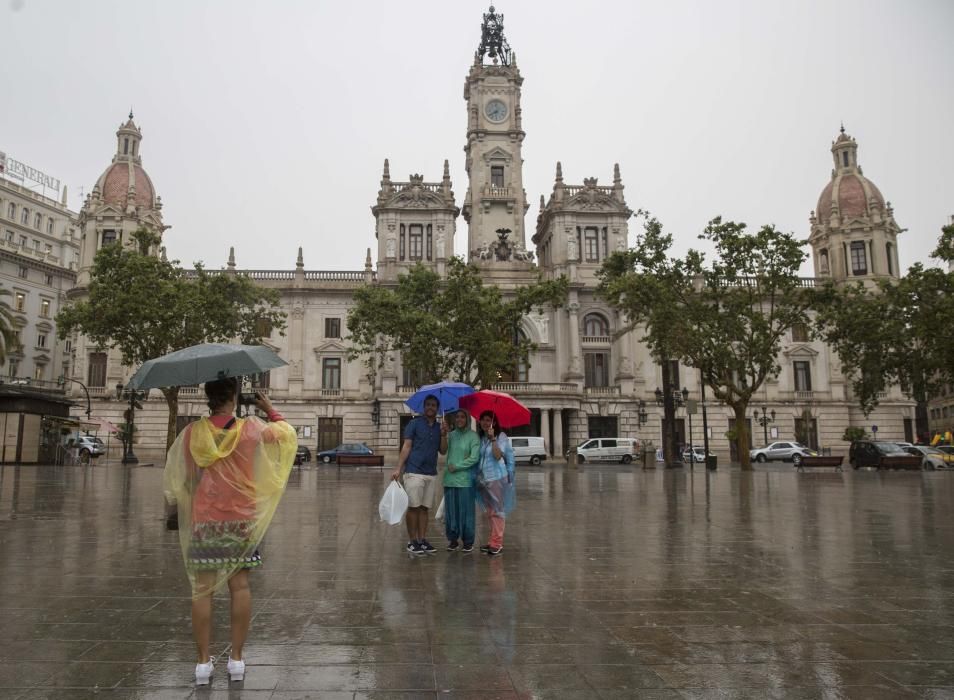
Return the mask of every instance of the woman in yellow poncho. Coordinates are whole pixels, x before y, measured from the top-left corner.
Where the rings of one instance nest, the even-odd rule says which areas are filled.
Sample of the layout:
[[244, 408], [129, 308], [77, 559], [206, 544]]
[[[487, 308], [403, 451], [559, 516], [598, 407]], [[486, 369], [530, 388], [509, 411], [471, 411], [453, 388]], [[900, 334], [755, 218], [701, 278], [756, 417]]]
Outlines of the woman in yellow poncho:
[[245, 669], [242, 653], [251, 618], [251, 594], [248, 584], [248, 570], [263, 565], [258, 547], [271, 521], [285, 487], [297, 448], [296, 432], [273, 407], [266, 396], [258, 393], [255, 404], [268, 415], [268, 423], [256, 417], [238, 418], [234, 417], [238, 388], [237, 379], [228, 378], [205, 383], [205, 388], [211, 415], [185, 427], [169, 451], [164, 474], [164, 488], [167, 499], [178, 506], [179, 536], [187, 573], [192, 587], [192, 627], [197, 650], [196, 685], [205, 685], [210, 682], [214, 664], [209, 654], [213, 594], [227, 585], [230, 591], [231, 647], [228, 669], [231, 680], [243, 680]]

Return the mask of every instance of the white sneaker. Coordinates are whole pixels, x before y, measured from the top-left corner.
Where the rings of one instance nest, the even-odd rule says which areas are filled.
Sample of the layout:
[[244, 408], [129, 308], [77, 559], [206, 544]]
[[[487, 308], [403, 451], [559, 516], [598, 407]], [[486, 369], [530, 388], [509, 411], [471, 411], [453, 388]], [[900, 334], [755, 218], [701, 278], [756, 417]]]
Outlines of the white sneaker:
[[244, 680], [245, 670], [245, 664], [244, 660], [234, 660], [229, 656], [228, 665], [228, 671], [231, 681], [240, 681]]
[[214, 669], [214, 659], [210, 657], [209, 662], [196, 664], [195, 673], [195, 685], [200, 686], [209, 685]]

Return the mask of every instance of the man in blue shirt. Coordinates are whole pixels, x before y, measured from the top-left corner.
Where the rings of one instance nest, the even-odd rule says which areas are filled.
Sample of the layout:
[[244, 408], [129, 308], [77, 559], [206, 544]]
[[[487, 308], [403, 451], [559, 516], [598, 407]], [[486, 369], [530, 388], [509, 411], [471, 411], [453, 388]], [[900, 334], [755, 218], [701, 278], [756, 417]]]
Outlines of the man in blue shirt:
[[397, 467], [391, 477], [394, 481], [403, 478], [403, 484], [408, 496], [409, 505], [406, 516], [406, 523], [409, 539], [406, 550], [414, 555], [433, 554], [437, 550], [426, 539], [428, 520], [428, 511], [433, 505], [436, 482], [438, 453], [445, 454], [447, 450], [447, 427], [444, 421], [437, 421], [439, 401], [436, 396], [430, 395], [425, 398], [423, 415], [412, 419], [405, 428]]

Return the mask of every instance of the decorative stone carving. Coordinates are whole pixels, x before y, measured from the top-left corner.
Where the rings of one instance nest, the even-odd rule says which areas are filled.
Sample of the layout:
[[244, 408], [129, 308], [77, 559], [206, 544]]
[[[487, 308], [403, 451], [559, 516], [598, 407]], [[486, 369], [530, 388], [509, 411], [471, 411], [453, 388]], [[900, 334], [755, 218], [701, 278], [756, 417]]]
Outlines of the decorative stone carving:
[[549, 316], [542, 313], [530, 314], [528, 317], [536, 328], [541, 343], [545, 344], [549, 344], [550, 341], [549, 336]]
[[567, 240], [567, 257], [569, 261], [578, 261], [578, 254], [577, 243], [575, 238], [571, 236]]
[[394, 236], [389, 236], [386, 240], [386, 258], [392, 258], [396, 257], [396, 240]]
[[441, 258], [445, 256], [445, 245], [446, 235], [443, 225], [437, 225], [437, 234], [435, 240], [435, 258]]
[[303, 303], [300, 301], [296, 301], [293, 306], [291, 312], [292, 318], [296, 320], [300, 320], [304, 318], [305, 312]]

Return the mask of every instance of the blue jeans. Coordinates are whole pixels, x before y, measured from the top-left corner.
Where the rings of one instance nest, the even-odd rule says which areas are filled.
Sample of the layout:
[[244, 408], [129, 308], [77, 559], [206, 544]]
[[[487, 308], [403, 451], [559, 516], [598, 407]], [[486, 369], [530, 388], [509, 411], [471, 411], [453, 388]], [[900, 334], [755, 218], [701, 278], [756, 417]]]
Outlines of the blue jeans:
[[445, 533], [449, 542], [462, 541], [464, 546], [473, 546], [475, 538], [475, 487], [445, 487], [444, 494], [445, 516]]

